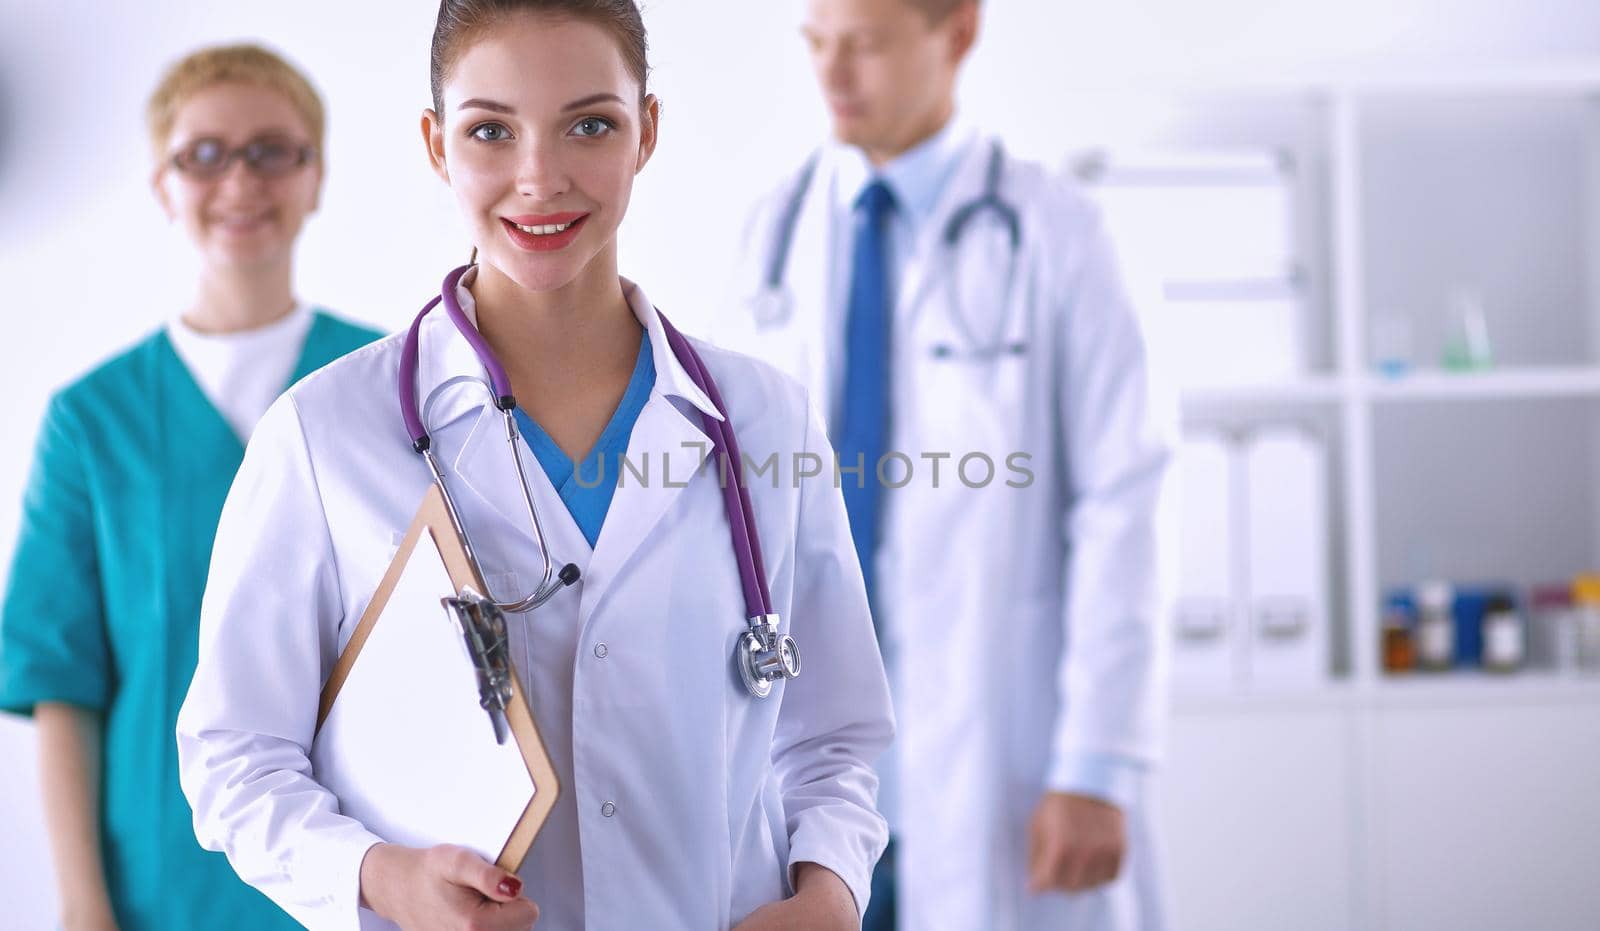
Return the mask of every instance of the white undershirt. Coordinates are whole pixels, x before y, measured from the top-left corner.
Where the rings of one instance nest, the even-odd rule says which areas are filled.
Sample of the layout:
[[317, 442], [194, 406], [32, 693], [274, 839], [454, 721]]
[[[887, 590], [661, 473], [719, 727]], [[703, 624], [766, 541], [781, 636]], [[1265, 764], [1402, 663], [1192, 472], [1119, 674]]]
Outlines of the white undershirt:
[[298, 361], [314, 316], [309, 305], [297, 304], [285, 317], [255, 329], [219, 334], [201, 333], [178, 317], [168, 321], [167, 331], [173, 347], [211, 404], [220, 412], [242, 442], [247, 442], [261, 416], [285, 389]]

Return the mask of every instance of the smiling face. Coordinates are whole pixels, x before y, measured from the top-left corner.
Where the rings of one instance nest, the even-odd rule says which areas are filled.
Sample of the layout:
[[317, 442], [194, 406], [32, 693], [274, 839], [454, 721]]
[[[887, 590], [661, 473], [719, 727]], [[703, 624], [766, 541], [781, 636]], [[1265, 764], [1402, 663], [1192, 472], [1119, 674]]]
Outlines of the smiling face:
[[834, 134], [841, 142], [860, 147], [877, 162], [894, 157], [937, 131], [953, 114], [955, 82], [960, 65], [977, 37], [977, 4], [965, 3], [936, 21], [909, 0], [808, 0], [802, 34], [807, 44], [817, 81], [832, 119]]
[[425, 112], [422, 125], [435, 171], [451, 186], [479, 251], [479, 261], [533, 292], [564, 289], [585, 274], [615, 277], [616, 233], [629, 203], [633, 181], [654, 150], [658, 107], [653, 97], [640, 104], [640, 85], [629, 73], [613, 33], [588, 21], [535, 14], [514, 14], [475, 37], [454, 62], [441, 91], [442, 113]]
[[249, 168], [243, 158], [236, 158], [220, 177], [204, 177], [181, 170], [173, 164], [173, 155], [190, 149], [198, 140], [213, 139], [228, 152], [260, 140], [301, 147], [310, 143], [311, 130], [291, 102], [280, 91], [254, 84], [222, 83], [197, 91], [179, 107], [152, 182], [158, 201], [170, 219], [180, 224], [208, 267], [216, 270], [265, 268], [290, 262], [293, 246], [307, 216], [317, 208], [322, 176], [321, 161], [315, 156], [284, 173], [268, 178]]

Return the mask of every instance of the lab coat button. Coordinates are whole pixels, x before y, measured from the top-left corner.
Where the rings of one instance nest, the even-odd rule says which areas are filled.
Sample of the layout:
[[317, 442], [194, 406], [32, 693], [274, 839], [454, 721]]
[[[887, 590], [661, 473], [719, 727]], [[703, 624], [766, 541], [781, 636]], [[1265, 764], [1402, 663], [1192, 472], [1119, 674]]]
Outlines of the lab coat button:
[[607, 657], [609, 651], [606, 643], [600, 641], [594, 648], [594, 655], [598, 658], [603, 659]]
[[610, 818], [614, 816], [616, 809], [615, 803], [606, 800], [601, 807], [601, 812], [604, 818]]

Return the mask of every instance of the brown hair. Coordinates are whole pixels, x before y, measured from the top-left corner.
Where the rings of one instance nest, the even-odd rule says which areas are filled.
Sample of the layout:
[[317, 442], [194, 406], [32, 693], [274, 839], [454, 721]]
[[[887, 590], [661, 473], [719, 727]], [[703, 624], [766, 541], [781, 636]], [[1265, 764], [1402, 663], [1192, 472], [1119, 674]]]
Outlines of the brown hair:
[[431, 47], [430, 62], [430, 80], [434, 111], [443, 117], [442, 92], [445, 80], [465, 46], [479, 34], [511, 14], [523, 12], [569, 17], [588, 21], [612, 32], [629, 73], [639, 83], [641, 102], [644, 98], [648, 72], [648, 42], [640, 11], [634, 0], [441, 0]]
[[312, 146], [320, 153], [323, 146], [326, 119], [323, 101], [306, 76], [274, 52], [256, 44], [238, 44], [202, 48], [187, 55], [168, 68], [147, 102], [146, 121], [156, 158], [162, 158], [180, 108], [195, 95], [218, 84], [233, 83], [265, 87], [283, 94], [307, 125]]

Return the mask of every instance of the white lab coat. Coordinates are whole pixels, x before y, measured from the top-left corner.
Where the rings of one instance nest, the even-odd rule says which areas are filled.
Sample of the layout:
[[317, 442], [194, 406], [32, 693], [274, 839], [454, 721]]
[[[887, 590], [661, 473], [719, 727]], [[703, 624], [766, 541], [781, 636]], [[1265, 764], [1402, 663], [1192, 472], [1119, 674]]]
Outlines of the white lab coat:
[[[1003, 226], [986, 213], [972, 223], [953, 257], [935, 246], [952, 212], [982, 194], [992, 141], [973, 135], [898, 279], [892, 355], [891, 449], [907, 454], [919, 468], [909, 485], [886, 492], [877, 560], [878, 613], [894, 675], [899, 780], [898, 873], [900, 928], [920, 930], [1161, 928], [1165, 919], [1146, 805], [1129, 809], [1130, 856], [1117, 883], [1082, 895], [1026, 895], [1027, 820], [1044, 790], [1071, 788], [1073, 754], [1108, 754], [1148, 766], [1159, 755], [1165, 702], [1161, 618], [1164, 488], [1171, 447], [1171, 408], [1151, 385], [1141, 327], [1122, 287], [1105, 230], [1083, 194], [1034, 164], [1007, 157], [1001, 193], [1022, 212], [1022, 239], [1009, 306], [1001, 307], [1012, 252]], [[847, 154], [825, 148], [797, 222], [786, 276], [788, 300], [774, 303], [763, 290], [783, 211], [798, 183], [798, 173], [773, 191], [751, 216], [726, 341], [775, 363], [808, 384], [820, 409], [835, 417], [842, 378], [845, 282], [850, 245], [831, 218]], [[968, 488], [955, 472], [963, 455], [988, 454], [999, 474], [987, 488]], [[935, 356], [937, 348], [1019, 343], [1028, 345], [1023, 354]], [[993, 336], [969, 342], [951, 313], [954, 289], [968, 329]], [[1004, 482], [1027, 482], [1006, 460], [1022, 451], [1034, 480], [1023, 489]], [[949, 453], [936, 489], [925, 454]], [[969, 476], [976, 484], [986, 475], [982, 460], [972, 461]], [[887, 477], [899, 481], [905, 466], [893, 464]]]
[[[618, 488], [593, 553], [530, 451], [522, 452], [557, 563], [576, 562], [583, 580], [510, 626], [513, 657], [564, 790], [520, 874], [542, 911], [540, 929], [728, 928], [760, 905], [786, 896], [794, 863], [813, 861], [839, 873], [865, 908], [870, 870], [886, 842], [871, 765], [893, 734], [889, 698], [840, 494], [828, 481], [752, 481], [750, 487], [775, 608], [803, 652], [803, 673], [762, 701], [749, 697], [730, 659], [746, 613], [715, 468], [699, 459], [708, 442], [700, 417], [715, 410], [672, 355], [655, 311], [637, 287], [627, 286], [633, 310], [646, 327], [658, 375], [627, 446], [630, 463], [649, 457], [649, 488], [629, 474]], [[430, 482], [403, 428], [395, 389], [400, 337], [368, 346], [302, 381], [270, 410], [257, 429], [221, 519], [202, 616], [199, 665], [178, 722], [180, 773], [201, 843], [226, 853], [238, 873], [310, 928], [357, 928], [359, 863], [376, 836], [339, 812], [337, 800], [315, 782], [307, 757], [323, 681], [359, 619]], [[459, 385], [442, 392], [430, 418], [435, 445], [494, 594], [508, 598], [533, 586], [542, 569], [499, 416], [480, 389]], [[701, 347], [748, 456], [832, 455], [803, 389], [766, 365], [728, 351]], [[419, 396], [457, 375], [483, 376], [481, 366], [440, 309], [421, 328]], [[362, 909], [359, 928], [388, 926]], [[462, 773], [459, 791], [471, 791], [471, 773]]]

